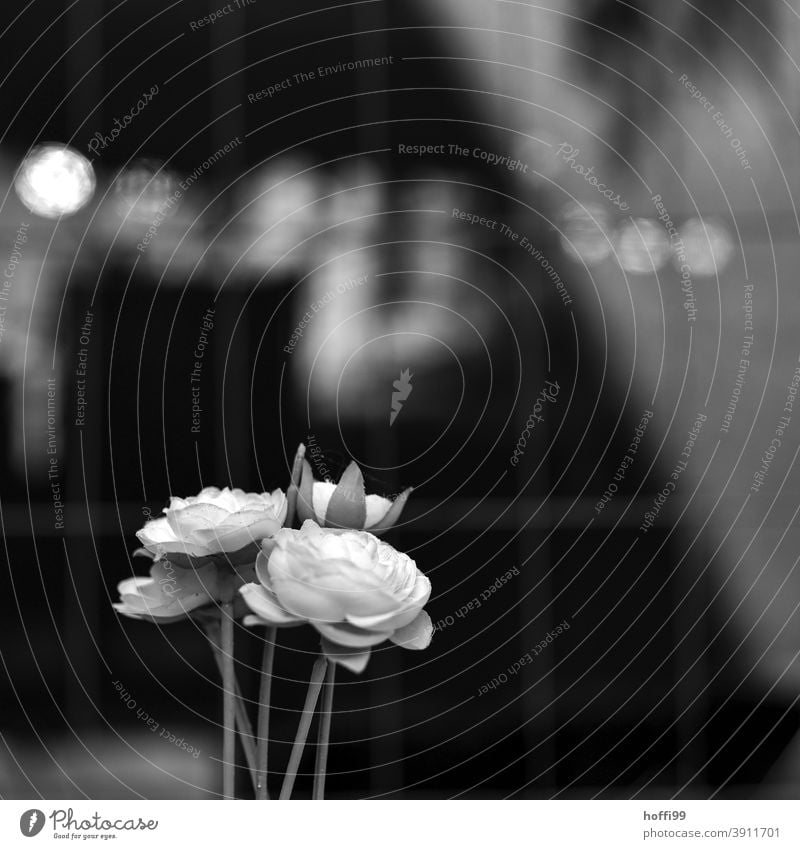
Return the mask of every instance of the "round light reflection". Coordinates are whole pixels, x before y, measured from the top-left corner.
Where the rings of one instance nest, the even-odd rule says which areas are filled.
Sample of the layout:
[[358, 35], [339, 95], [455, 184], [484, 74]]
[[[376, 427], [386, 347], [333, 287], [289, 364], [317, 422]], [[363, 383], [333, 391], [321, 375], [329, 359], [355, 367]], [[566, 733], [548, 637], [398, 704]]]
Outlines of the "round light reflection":
[[665, 266], [671, 252], [668, 236], [660, 223], [646, 218], [635, 218], [619, 226], [616, 236], [616, 249], [620, 265], [626, 271], [634, 273], [653, 273]]
[[136, 161], [121, 171], [114, 180], [114, 196], [118, 212], [121, 217], [140, 222], [151, 221], [160, 211], [173, 208], [166, 203], [176, 190], [177, 182], [173, 174], [165, 170], [159, 161], [148, 159], [142, 159]]
[[721, 271], [728, 264], [734, 249], [734, 242], [727, 228], [721, 222], [711, 219], [692, 218], [679, 228], [683, 239], [686, 261], [696, 275], [713, 275]]
[[33, 148], [22, 161], [14, 181], [14, 188], [22, 203], [33, 213], [46, 218], [56, 218], [72, 214], [85, 206], [94, 193], [96, 182], [94, 171], [90, 161], [80, 153], [64, 145], [46, 144]]
[[604, 208], [595, 204], [583, 205], [571, 202], [563, 211], [561, 217], [561, 247], [570, 256], [591, 265], [603, 261], [612, 251], [611, 233], [613, 228], [611, 218]]

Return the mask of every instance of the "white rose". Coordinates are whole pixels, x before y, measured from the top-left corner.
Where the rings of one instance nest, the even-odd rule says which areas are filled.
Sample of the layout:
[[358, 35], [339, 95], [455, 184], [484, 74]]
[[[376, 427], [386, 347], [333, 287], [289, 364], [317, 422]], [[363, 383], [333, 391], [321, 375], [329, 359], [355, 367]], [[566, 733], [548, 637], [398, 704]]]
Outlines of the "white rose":
[[164, 561], [156, 561], [151, 568], [149, 577], [137, 576], [125, 579], [118, 584], [120, 602], [113, 605], [118, 612], [131, 618], [151, 620], [164, 624], [185, 618], [189, 613], [214, 601], [218, 593], [218, 578], [217, 569], [213, 564], [194, 570], [179, 569]]
[[255, 550], [262, 540], [271, 536], [283, 525], [287, 511], [286, 497], [279, 488], [270, 493], [246, 493], [240, 489], [206, 487], [196, 496], [185, 498], [172, 497], [162, 517], [150, 521], [136, 534], [145, 549], [157, 557], [167, 558], [181, 565], [196, 565], [182, 562], [185, 558], [204, 558], [222, 554], [229, 555], [251, 547]]
[[255, 564], [259, 584], [246, 584], [240, 591], [248, 606], [256, 616], [245, 623], [285, 626], [308, 622], [321, 633], [323, 650], [330, 659], [356, 672], [364, 671], [372, 647], [387, 639], [408, 649], [424, 649], [429, 645], [432, 634], [431, 620], [423, 608], [430, 596], [431, 582], [417, 568], [413, 560], [371, 534], [363, 531], [331, 531], [320, 528], [314, 521], [307, 520], [299, 531], [285, 528], [277, 532], [266, 550], [260, 553]]

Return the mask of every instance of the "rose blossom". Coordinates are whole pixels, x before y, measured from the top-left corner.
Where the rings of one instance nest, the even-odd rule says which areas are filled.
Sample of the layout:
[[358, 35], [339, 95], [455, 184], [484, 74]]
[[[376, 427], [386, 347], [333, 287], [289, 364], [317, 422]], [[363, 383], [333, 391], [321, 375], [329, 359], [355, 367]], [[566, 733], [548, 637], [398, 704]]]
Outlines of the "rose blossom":
[[394, 525], [399, 518], [411, 492], [410, 488], [401, 493], [394, 501], [375, 494], [365, 495], [363, 475], [357, 464], [353, 460], [342, 475], [338, 485], [325, 481], [315, 481], [309, 462], [304, 460], [298, 494], [297, 511], [301, 520], [313, 520], [321, 527], [367, 530], [375, 534], [380, 534]]
[[190, 612], [212, 602], [218, 591], [216, 567], [212, 564], [193, 570], [176, 569], [165, 561], [155, 561], [151, 567], [150, 577], [136, 576], [125, 579], [117, 585], [121, 601], [112, 606], [120, 613], [133, 619], [146, 619], [166, 624], [186, 617]]
[[245, 624], [288, 626], [309, 622], [322, 636], [322, 649], [329, 659], [356, 672], [364, 671], [372, 647], [388, 639], [408, 649], [425, 649], [431, 641], [432, 623], [423, 608], [431, 593], [430, 580], [419, 571], [412, 559], [366, 531], [327, 531], [308, 519], [299, 531], [287, 528], [280, 529], [255, 561], [258, 584], [246, 584], [239, 590], [255, 616], [245, 620]]
[[[131, 618], [147, 620], [165, 624], [179, 620], [207, 605], [215, 605], [234, 596], [241, 587], [255, 578], [254, 565], [245, 566], [237, 571], [210, 562], [195, 569], [178, 568], [166, 560], [153, 560], [150, 571], [150, 577], [134, 576], [122, 580], [117, 586], [121, 602], [112, 605], [118, 612]], [[233, 616], [240, 617], [248, 610], [241, 600], [236, 599]], [[138, 549], [133, 555], [152, 557], [145, 549]]]
[[286, 517], [287, 507], [285, 495], [279, 488], [270, 493], [246, 493], [240, 489], [206, 487], [198, 495], [185, 498], [172, 497], [162, 517], [147, 522], [137, 534], [145, 549], [158, 558], [164, 558], [180, 566], [197, 566], [196, 560], [223, 555], [226, 559], [235, 554], [247, 556], [254, 556], [261, 541], [273, 535], [281, 526]]

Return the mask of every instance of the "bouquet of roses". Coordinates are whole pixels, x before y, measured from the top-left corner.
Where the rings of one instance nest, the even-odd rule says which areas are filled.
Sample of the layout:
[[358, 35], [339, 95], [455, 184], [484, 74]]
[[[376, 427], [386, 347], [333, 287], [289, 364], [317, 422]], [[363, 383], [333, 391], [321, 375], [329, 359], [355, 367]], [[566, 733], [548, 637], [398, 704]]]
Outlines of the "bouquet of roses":
[[[336, 665], [358, 675], [366, 668], [371, 648], [387, 640], [408, 649], [425, 649], [431, 641], [432, 623], [424, 609], [431, 592], [430, 582], [409, 557], [377, 537], [396, 523], [411, 492], [407, 490], [393, 500], [365, 493], [362, 472], [352, 461], [337, 484], [315, 480], [301, 444], [296, 455], [288, 492], [246, 493], [238, 489], [207, 487], [196, 496], [171, 499], [164, 516], [147, 522], [137, 535], [143, 547], [135, 552], [152, 560], [149, 577], [134, 576], [119, 583], [120, 602], [114, 606], [124, 616], [164, 624], [193, 617], [204, 629], [221, 675], [223, 694], [223, 797], [234, 798], [235, 742], [238, 731], [257, 799], [269, 799], [267, 784], [270, 691], [277, 628], [310, 625], [320, 634], [320, 654], [315, 664], [280, 796], [289, 799], [319, 698], [323, 693], [313, 797], [323, 799]], [[234, 670], [234, 620], [241, 617], [245, 626], [266, 627], [255, 738]], [[296, 516], [302, 526], [293, 529]]]

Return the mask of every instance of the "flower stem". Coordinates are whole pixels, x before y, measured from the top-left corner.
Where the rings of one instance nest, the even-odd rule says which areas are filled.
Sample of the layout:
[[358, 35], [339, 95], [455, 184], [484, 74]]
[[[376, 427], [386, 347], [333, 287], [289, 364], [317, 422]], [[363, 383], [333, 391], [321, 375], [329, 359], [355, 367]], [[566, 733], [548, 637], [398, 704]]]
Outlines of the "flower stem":
[[[247, 764], [250, 773], [254, 791], [256, 790], [256, 749], [253, 737], [253, 731], [238, 682], [236, 680], [235, 689], [236, 698], [235, 707], [235, 718]], [[221, 677], [223, 673], [222, 655], [219, 647], [220, 631], [218, 623], [214, 623], [217, 628], [213, 629], [209, 626], [205, 627], [214, 659]]]
[[281, 800], [289, 799], [292, 792], [315, 709], [328, 661], [323, 655], [315, 661], [303, 710], [280, 795]]
[[272, 627], [267, 630], [263, 653], [260, 686], [257, 729], [258, 738], [256, 774], [256, 800], [269, 800], [267, 781], [268, 773], [268, 752], [270, 707], [272, 672], [277, 635], [277, 627]]
[[238, 680], [235, 680], [235, 721], [244, 753], [254, 790], [256, 786], [256, 746], [253, 737], [253, 729], [247, 713]]
[[330, 734], [335, 676], [335, 666], [334, 662], [328, 662], [322, 698], [314, 781], [313, 794], [312, 798], [322, 800], [324, 796]]
[[287, 513], [284, 527], [291, 528], [294, 522], [298, 495], [298, 491], [302, 469], [302, 464], [305, 454], [305, 445], [300, 442], [295, 456], [292, 468], [290, 483], [287, 494]]
[[235, 694], [236, 684], [234, 664], [234, 632], [233, 601], [228, 601], [221, 605], [221, 653], [223, 696], [223, 797], [227, 799], [235, 799]]

